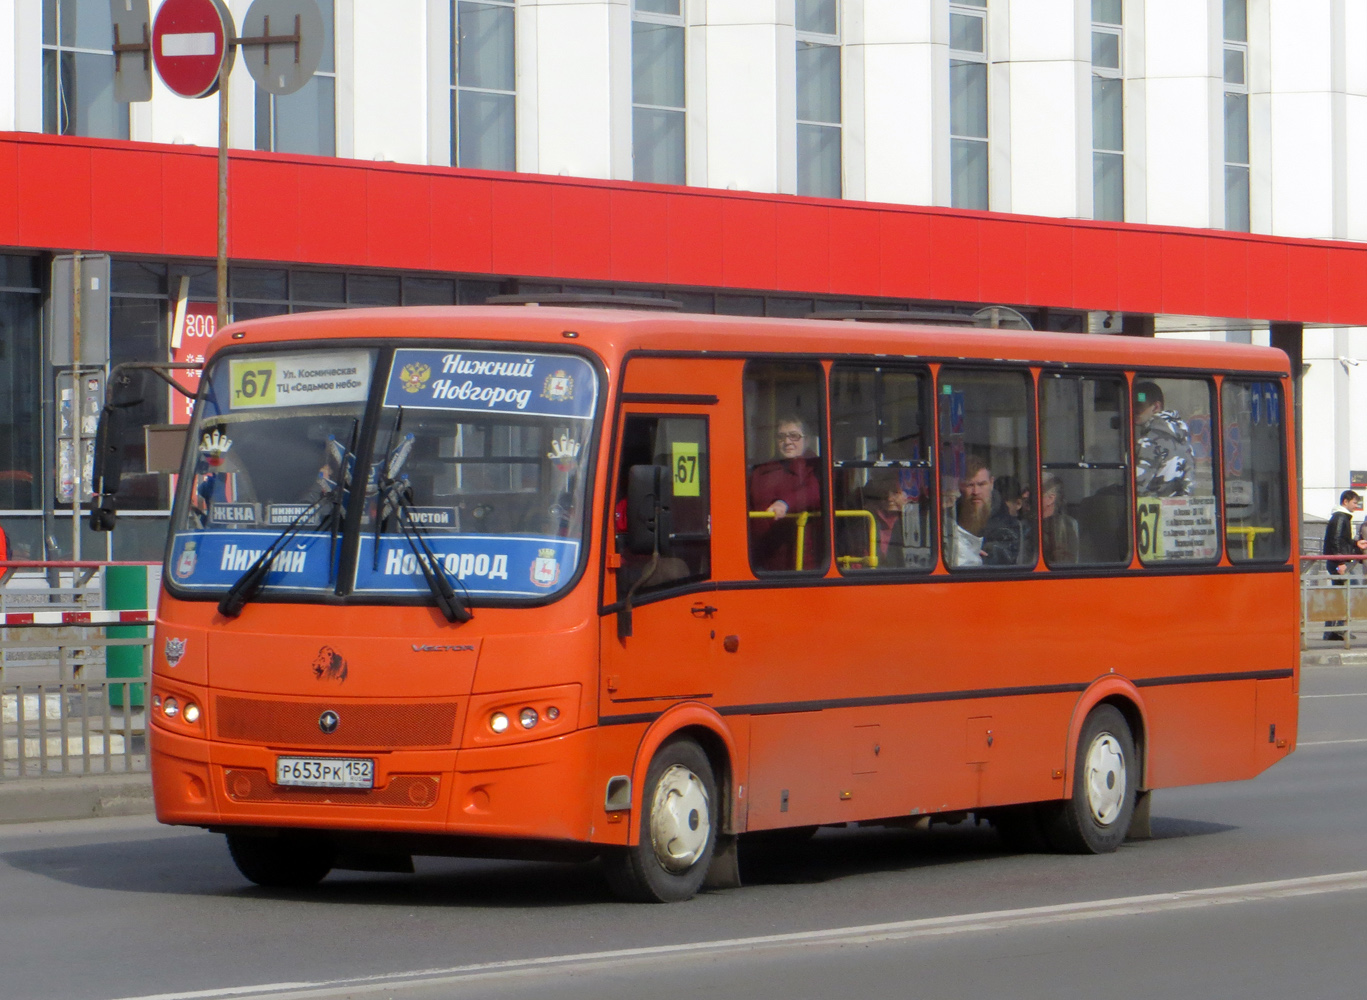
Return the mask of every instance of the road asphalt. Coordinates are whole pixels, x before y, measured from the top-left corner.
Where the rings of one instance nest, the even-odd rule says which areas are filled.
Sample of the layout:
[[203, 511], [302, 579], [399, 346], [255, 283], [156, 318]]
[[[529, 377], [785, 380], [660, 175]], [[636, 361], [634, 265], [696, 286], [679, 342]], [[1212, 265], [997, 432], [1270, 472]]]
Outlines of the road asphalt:
[[[80, 775], [0, 780], [0, 824], [27, 823], [86, 818], [126, 816], [150, 814], [154, 811], [150, 777], [146, 774]], [[1302, 669], [1367, 666], [1367, 641], [1360, 641], [1358, 648], [1344, 650], [1342, 644], [1312, 640], [1302, 655]]]

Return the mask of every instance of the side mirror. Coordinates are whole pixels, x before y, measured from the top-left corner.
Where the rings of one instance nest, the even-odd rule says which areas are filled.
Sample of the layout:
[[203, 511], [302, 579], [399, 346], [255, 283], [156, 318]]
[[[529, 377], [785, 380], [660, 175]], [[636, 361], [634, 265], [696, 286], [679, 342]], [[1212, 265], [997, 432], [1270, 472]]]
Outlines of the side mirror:
[[126, 410], [107, 402], [102, 410], [95, 437], [92, 492], [94, 499], [88, 522], [91, 530], [98, 532], [112, 531], [115, 523], [115, 511], [113, 505], [113, 497], [118, 491], [121, 478], [123, 461], [122, 444]]
[[672, 472], [667, 466], [639, 465], [629, 468], [626, 545], [629, 552], [639, 555], [649, 555], [658, 551], [659, 555], [669, 555], [672, 526]]

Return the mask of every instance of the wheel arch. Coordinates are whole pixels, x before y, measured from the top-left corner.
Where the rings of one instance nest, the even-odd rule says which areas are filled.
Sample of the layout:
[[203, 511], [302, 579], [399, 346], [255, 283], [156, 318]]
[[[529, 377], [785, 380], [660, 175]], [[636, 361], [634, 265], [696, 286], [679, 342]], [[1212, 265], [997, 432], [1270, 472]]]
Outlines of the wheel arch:
[[1092, 683], [1075, 704], [1069, 727], [1065, 752], [1063, 797], [1068, 799], [1073, 793], [1074, 768], [1081, 731], [1087, 717], [1098, 706], [1108, 704], [1116, 708], [1125, 719], [1133, 738], [1139, 774], [1139, 789], [1147, 788], [1150, 735], [1147, 709], [1138, 688], [1129, 679], [1115, 675], [1107, 675]]
[[[660, 748], [673, 738], [684, 736], [696, 742], [707, 757], [712, 769], [718, 795], [718, 826], [721, 831], [734, 833], [735, 796], [734, 762], [738, 759], [734, 738], [722, 718], [711, 707], [697, 703], [684, 703], [672, 707], [655, 720], [644, 734], [638, 747], [632, 774], [632, 810], [635, 815], [641, 807], [641, 794], [651, 762]], [[639, 843], [639, 824], [632, 822], [628, 844]]]

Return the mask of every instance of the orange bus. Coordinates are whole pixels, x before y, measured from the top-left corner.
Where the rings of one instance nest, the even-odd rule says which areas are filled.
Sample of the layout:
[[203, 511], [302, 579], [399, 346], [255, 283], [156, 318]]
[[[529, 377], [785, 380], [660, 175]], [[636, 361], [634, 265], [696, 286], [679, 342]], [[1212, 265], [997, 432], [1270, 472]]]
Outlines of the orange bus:
[[1146, 831], [1152, 789], [1252, 777], [1294, 749], [1297, 721], [1297, 498], [1287, 472], [1294, 447], [1287, 357], [1253, 346], [920, 326], [541, 307], [490, 306], [326, 312], [232, 324], [213, 339], [180, 471], [157, 619], [152, 687], [151, 763], [159, 819], [223, 832], [240, 872], [260, 885], [311, 885], [335, 868], [407, 871], [414, 855], [601, 859], [613, 888], [628, 899], [682, 901], [707, 884], [737, 884], [737, 835], [861, 822], [914, 823], [973, 812], [1018, 841], [1070, 852], [1105, 852]]

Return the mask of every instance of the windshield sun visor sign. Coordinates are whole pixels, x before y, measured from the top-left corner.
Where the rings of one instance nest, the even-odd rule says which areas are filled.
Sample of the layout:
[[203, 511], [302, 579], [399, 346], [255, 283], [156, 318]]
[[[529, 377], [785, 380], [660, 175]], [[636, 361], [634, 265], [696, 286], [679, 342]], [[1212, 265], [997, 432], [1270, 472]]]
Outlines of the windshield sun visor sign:
[[319, 404], [358, 402], [366, 400], [370, 382], [370, 356], [368, 351], [340, 352], [313, 353], [302, 355], [265, 355], [254, 358], [234, 358], [229, 361], [229, 402], [233, 410]]
[[399, 349], [395, 353], [384, 398], [384, 405], [485, 413], [520, 414], [562, 418], [591, 418], [595, 408], [597, 381], [593, 369], [585, 359], [570, 355], [434, 349]]
[[[572, 576], [577, 563], [580, 543], [574, 540], [490, 535], [428, 535], [426, 539], [440, 570], [446, 574], [459, 594], [462, 589], [473, 596], [539, 597], [555, 591]], [[426, 594], [428, 589], [419, 560], [424, 558], [401, 536], [382, 536], [377, 559], [374, 536], [362, 537], [357, 567], [356, 588], [357, 593]]]
[[[235, 583], [279, 535], [279, 531], [215, 530], [182, 532], [175, 540], [170, 566], [176, 585], [189, 590], [223, 590]], [[292, 537], [275, 557], [266, 579], [266, 587], [313, 591], [332, 591], [336, 583], [329, 575], [329, 555], [333, 548], [331, 534], [300, 532]]]

